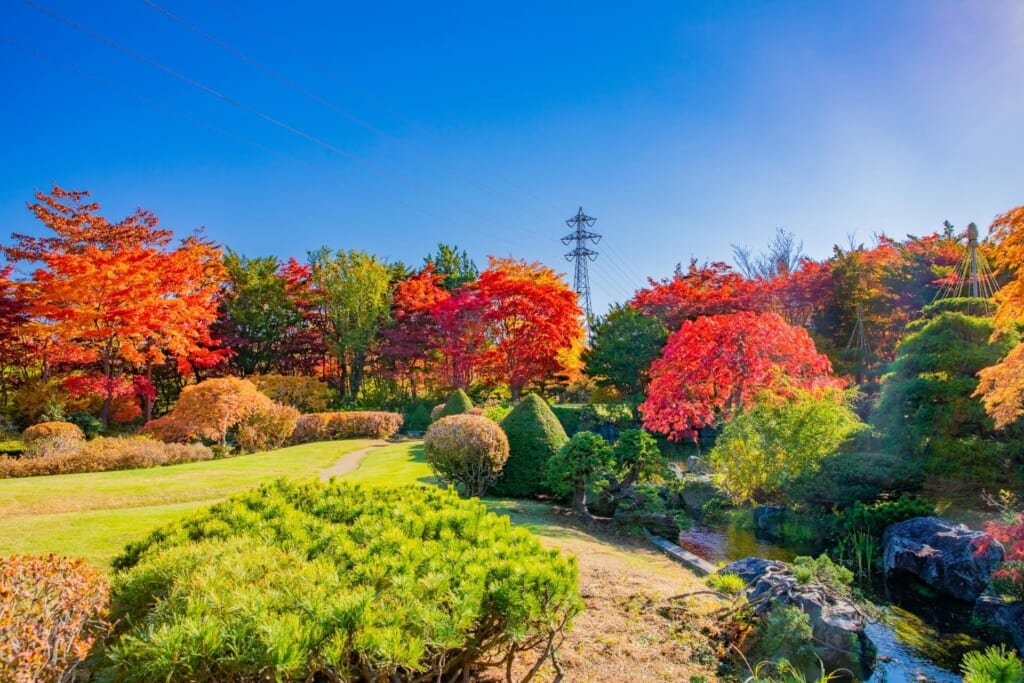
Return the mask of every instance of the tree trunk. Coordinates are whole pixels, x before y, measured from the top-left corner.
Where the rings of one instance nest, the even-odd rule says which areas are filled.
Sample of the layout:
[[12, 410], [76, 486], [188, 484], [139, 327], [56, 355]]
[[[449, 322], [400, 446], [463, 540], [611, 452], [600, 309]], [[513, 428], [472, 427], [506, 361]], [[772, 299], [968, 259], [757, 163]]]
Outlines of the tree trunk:
[[104, 368], [104, 375], [106, 382], [104, 398], [100, 416], [104, 431], [108, 429], [112, 403], [113, 385], [113, 363], [109, 360], [104, 360], [103, 366]]
[[510, 385], [511, 401], [513, 404], [517, 404], [520, 401], [521, 387], [516, 385]]
[[148, 386], [147, 392], [144, 396], [144, 421], [149, 422], [152, 418], [153, 400], [151, 392], [153, 391], [152, 378], [152, 362], [147, 359], [146, 370], [146, 378]]
[[349, 390], [352, 402], [357, 401], [363, 379], [364, 371], [364, 366], [365, 360], [363, 354], [358, 354], [353, 357], [352, 364], [349, 375]]
[[573, 497], [573, 501], [572, 505], [574, 509], [586, 519], [592, 519], [592, 516], [587, 508], [586, 501], [586, 490], [585, 486], [580, 486], [575, 489]]

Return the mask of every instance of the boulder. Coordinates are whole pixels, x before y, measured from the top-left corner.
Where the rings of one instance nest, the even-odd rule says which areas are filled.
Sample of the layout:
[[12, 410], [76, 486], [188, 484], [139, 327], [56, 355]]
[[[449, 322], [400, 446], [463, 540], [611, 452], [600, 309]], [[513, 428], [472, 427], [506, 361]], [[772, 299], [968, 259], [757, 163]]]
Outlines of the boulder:
[[972, 618], [994, 632], [1011, 640], [1019, 651], [1024, 652], [1024, 602], [1018, 601], [1007, 601], [987, 591], [979, 597], [975, 603]]
[[883, 568], [886, 576], [893, 572], [909, 573], [933, 588], [963, 601], [975, 601], [986, 588], [990, 574], [1003, 559], [1003, 545], [982, 533], [937, 517], [919, 517], [888, 526], [883, 535]]
[[690, 456], [685, 461], [686, 469], [690, 474], [703, 475], [711, 474], [712, 470], [709, 464], [698, 456]]
[[784, 531], [783, 527], [786, 516], [786, 508], [778, 506], [760, 506], [753, 509], [752, 512], [755, 528], [755, 534], [759, 539], [774, 540], [780, 540], [784, 539]]
[[720, 496], [720, 492], [709, 475], [685, 475], [682, 486], [677, 489], [677, 495], [672, 497], [668, 502], [669, 507], [676, 508], [681, 507], [692, 517], [700, 518], [703, 514], [703, 508], [706, 503]]
[[814, 638], [814, 648], [826, 671], [849, 670], [857, 680], [868, 680], [874, 667], [877, 649], [865, 632], [866, 619], [862, 611], [850, 599], [816, 582], [799, 584], [788, 564], [782, 562], [753, 557], [749, 557], [728, 564], [719, 572], [737, 574], [747, 583], [746, 596], [751, 603], [766, 600], [757, 609], [760, 614], [782, 605], [796, 605], [808, 615]]

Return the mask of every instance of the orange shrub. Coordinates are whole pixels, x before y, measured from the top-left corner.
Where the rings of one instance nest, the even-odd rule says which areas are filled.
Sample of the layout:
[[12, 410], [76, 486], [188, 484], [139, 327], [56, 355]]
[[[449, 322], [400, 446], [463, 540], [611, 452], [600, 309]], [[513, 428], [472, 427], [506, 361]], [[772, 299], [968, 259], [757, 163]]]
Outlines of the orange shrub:
[[445, 407], [446, 404], [442, 403], [435, 406], [431, 411], [431, 422], [435, 422], [441, 417], [441, 413]]
[[29, 458], [35, 458], [66, 455], [75, 452], [83, 446], [85, 439], [84, 434], [78, 426], [72, 423], [64, 422], [44, 422], [29, 427], [22, 433], [22, 440], [25, 446], [24, 457]]
[[70, 673], [89, 652], [97, 638], [102, 637], [109, 629], [106, 617], [109, 606], [109, 587], [101, 572], [89, 566], [82, 560], [50, 555], [45, 557], [15, 556], [0, 558], [0, 680], [13, 683], [46, 683], [70, 680]]
[[33, 458], [0, 458], [0, 479], [44, 475], [119, 470], [152, 467], [213, 459], [211, 449], [198, 444], [168, 444], [146, 437], [111, 438], [107, 437], [97, 437], [72, 452]]
[[377, 438], [386, 438], [391, 436], [399, 430], [403, 422], [402, 416], [397, 413], [377, 411], [361, 411], [357, 412], [340, 412], [331, 414], [326, 427], [328, 437], [332, 439]]
[[168, 421], [155, 431], [173, 426], [170, 431], [187, 433], [190, 439], [203, 438], [225, 445], [229, 431], [249, 417], [274, 405], [273, 401], [258, 391], [255, 385], [248, 381], [231, 377], [221, 377], [207, 380], [187, 387], [182, 391], [176, 404], [167, 416]]
[[168, 443], [185, 443], [195, 440], [186, 424], [173, 415], [169, 414], [147, 422], [138, 430], [138, 434], [149, 437]]
[[300, 416], [291, 437], [291, 443], [304, 443], [312, 441], [328, 439], [385, 438], [392, 436], [401, 426], [404, 418], [398, 413], [375, 411], [357, 411], [355, 412], [340, 412], [318, 413]]
[[299, 411], [292, 407], [275, 403], [259, 410], [248, 417], [238, 425], [235, 436], [236, 443], [243, 451], [250, 452], [270, 450], [280, 447], [289, 439], [296, 427], [299, 416]]
[[293, 407], [300, 411], [313, 413], [323, 411], [327, 408], [330, 397], [330, 391], [325, 382], [319, 378], [304, 376], [290, 376], [275, 374], [255, 375], [247, 378], [257, 387], [259, 391], [278, 403]]
[[297, 420], [296, 425], [290, 437], [290, 442], [297, 444], [319, 441], [326, 439], [326, 431], [327, 417], [330, 413], [315, 413], [311, 414], [300, 415]]

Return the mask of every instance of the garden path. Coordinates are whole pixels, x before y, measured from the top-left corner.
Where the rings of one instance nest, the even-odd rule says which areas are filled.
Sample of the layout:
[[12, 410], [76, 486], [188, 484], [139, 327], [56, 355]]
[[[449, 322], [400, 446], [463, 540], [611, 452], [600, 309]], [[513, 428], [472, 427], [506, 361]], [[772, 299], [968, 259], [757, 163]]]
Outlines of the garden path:
[[374, 440], [368, 447], [342, 455], [331, 467], [319, 471], [321, 481], [327, 481], [332, 477], [341, 477], [353, 471], [357, 468], [364, 457], [373, 449], [388, 445], [388, 442], [384, 440]]

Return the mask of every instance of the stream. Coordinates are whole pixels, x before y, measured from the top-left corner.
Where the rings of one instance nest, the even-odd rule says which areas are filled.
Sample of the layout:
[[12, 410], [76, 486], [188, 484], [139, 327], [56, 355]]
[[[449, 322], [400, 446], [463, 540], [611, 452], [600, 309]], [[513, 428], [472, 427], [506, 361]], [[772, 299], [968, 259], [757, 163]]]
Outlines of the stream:
[[[879, 619], [867, 627], [866, 632], [878, 649], [876, 668], [868, 683], [945, 683], [963, 680], [958, 673], [962, 657], [969, 651], [984, 648], [987, 643], [971, 625], [972, 605], [956, 601], [934, 593], [925, 586], [909, 581], [881, 581], [861, 582], [858, 587], [879, 611]], [[726, 524], [706, 526], [695, 523], [690, 529], [682, 532], [677, 540], [680, 546], [714, 563], [732, 561], [752, 556], [788, 562], [798, 555], [818, 555], [821, 549], [781, 544], [758, 537], [754, 530]]]

